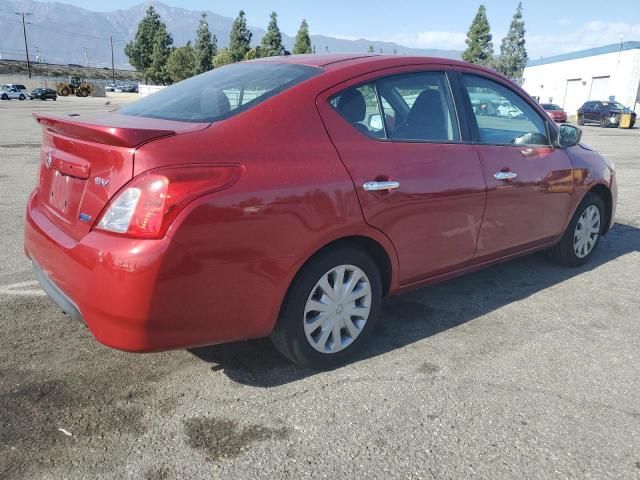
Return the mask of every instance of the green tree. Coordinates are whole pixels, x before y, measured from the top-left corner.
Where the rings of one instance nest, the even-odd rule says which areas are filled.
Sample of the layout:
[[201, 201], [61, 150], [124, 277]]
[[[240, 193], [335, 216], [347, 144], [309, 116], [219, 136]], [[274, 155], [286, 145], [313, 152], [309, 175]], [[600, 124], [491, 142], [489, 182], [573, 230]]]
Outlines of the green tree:
[[492, 37], [488, 20], [486, 14], [486, 9], [484, 5], [480, 5], [468, 32], [466, 42], [467, 48], [462, 54], [462, 59], [468, 62], [486, 66], [491, 66], [493, 62], [493, 50]]
[[197, 36], [195, 44], [194, 52], [196, 60], [196, 64], [195, 73], [198, 74], [211, 70], [213, 67], [213, 58], [217, 53], [217, 39], [215, 35], [210, 32], [208, 23], [206, 19], [207, 15], [203, 11], [197, 31]]
[[144, 72], [151, 66], [155, 35], [157, 30], [163, 24], [160, 16], [153, 6], [149, 6], [146, 11], [144, 16], [138, 25], [137, 31], [133, 41], [126, 44], [124, 50], [129, 59], [129, 62], [137, 71]]
[[166, 67], [167, 60], [171, 52], [172, 48], [173, 40], [164, 23], [160, 22], [153, 39], [153, 47], [151, 57], [151, 64], [145, 71], [144, 75], [156, 84], [164, 84], [170, 81], [170, 77], [167, 72]]
[[266, 33], [262, 39], [261, 43], [263, 55], [266, 56], [275, 56], [282, 55], [284, 51], [284, 46], [282, 42], [282, 36], [277, 21], [277, 14], [275, 11], [270, 14], [270, 21]]
[[507, 34], [502, 40], [500, 51], [496, 66], [498, 71], [511, 79], [516, 81], [521, 79], [525, 67], [528, 60], [528, 56], [525, 45], [525, 30], [522, 12], [522, 3], [520, 2], [514, 15]]
[[305, 19], [303, 19], [299, 29], [296, 36], [293, 52], [293, 54], [308, 54], [312, 53], [311, 41], [309, 33], [309, 28], [307, 23]]
[[214, 67], [218, 67], [229, 64], [234, 63], [235, 59], [228, 48], [222, 48], [218, 50], [216, 55], [213, 59], [213, 63]]
[[197, 64], [197, 58], [195, 49], [192, 47], [189, 41], [187, 45], [173, 49], [168, 57], [166, 66], [168, 75], [173, 82], [178, 82], [196, 74]]
[[252, 37], [252, 32], [248, 29], [244, 11], [240, 10], [238, 17], [234, 21], [231, 28], [229, 48], [228, 49], [234, 62], [243, 60], [246, 54], [250, 49], [250, 45]]
[[368, 53], [372, 53], [374, 52], [374, 48], [373, 45], [369, 45], [368, 49]]
[[257, 46], [246, 52], [244, 60], [251, 60], [263, 57], [265, 56], [263, 51], [263, 47]]

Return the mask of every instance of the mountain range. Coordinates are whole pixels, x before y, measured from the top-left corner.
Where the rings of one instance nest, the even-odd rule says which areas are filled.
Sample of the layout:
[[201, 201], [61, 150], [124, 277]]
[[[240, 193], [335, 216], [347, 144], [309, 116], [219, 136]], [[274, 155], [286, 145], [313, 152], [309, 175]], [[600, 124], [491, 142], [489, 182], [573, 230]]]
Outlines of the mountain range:
[[[129, 8], [107, 12], [97, 12], [67, 4], [55, 2], [0, 0], [0, 59], [24, 59], [25, 51], [21, 16], [15, 12], [27, 12], [26, 25], [30, 59], [53, 63], [71, 63], [101, 67], [111, 65], [110, 38], [113, 36], [115, 68], [130, 68], [123, 46], [134, 37], [139, 22], [148, 6], [153, 5], [158, 11], [173, 37], [175, 46], [183, 45], [189, 40], [193, 41], [202, 11], [197, 11], [169, 6], [157, 1], [149, 1]], [[450, 58], [461, 58], [458, 51], [435, 49], [415, 49], [388, 42], [363, 39], [352, 40], [322, 35], [311, 35], [312, 43], [318, 53], [328, 51], [333, 53], [366, 52], [371, 44], [376, 52], [436, 56]], [[219, 48], [227, 45], [233, 19], [208, 11], [207, 18], [210, 29], [217, 36]], [[263, 28], [250, 26], [253, 36], [253, 44], [258, 44], [265, 33]], [[288, 50], [293, 49], [294, 37], [283, 34], [283, 42]]]

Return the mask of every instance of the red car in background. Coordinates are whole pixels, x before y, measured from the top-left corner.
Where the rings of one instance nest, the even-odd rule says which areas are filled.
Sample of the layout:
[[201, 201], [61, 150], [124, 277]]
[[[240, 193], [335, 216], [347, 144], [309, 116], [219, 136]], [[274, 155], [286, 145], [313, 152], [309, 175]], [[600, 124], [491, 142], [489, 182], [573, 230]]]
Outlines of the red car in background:
[[562, 123], [567, 122], [567, 113], [559, 106], [555, 104], [549, 103], [544, 103], [540, 105], [554, 121], [558, 123]]
[[[112, 113], [85, 117], [35, 114], [43, 132], [37, 185], [28, 201], [23, 245], [43, 289], [67, 314], [84, 322], [100, 342], [122, 350], [140, 352], [189, 347], [267, 336], [286, 357], [306, 367], [331, 368], [348, 360], [372, 333], [383, 297], [450, 278], [544, 248], [560, 263], [574, 267], [587, 261], [614, 221], [617, 192], [613, 165], [580, 142], [580, 129], [568, 125], [556, 126], [533, 99], [503, 76], [481, 67], [446, 59], [400, 56], [296, 55], [251, 61], [222, 67], [173, 85]], [[519, 114], [503, 119], [473, 106], [489, 97]]]

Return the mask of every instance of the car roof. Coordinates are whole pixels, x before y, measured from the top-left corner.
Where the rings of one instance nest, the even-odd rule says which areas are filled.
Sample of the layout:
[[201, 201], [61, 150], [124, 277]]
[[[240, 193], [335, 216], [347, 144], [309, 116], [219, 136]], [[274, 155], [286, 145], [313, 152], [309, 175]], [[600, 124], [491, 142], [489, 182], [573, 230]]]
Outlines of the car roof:
[[[454, 66], [471, 66], [469, 63], [448, 58], [421, 56], [373, 54], [345, 53], [343, 54], [310, 54], [279, 56], [269, 57], [253, 60], [250, 62], [270, 62], [279, 63], [296, 64], [319, 67], [334, 70], [350, 67], [357, 64], [365, 64], [375, 68], [387, 68], [397, 66], [417, 64], [446, 64]], [[472, 65], [475, 68], [495, 73], [494, 71], [476, 65]]]

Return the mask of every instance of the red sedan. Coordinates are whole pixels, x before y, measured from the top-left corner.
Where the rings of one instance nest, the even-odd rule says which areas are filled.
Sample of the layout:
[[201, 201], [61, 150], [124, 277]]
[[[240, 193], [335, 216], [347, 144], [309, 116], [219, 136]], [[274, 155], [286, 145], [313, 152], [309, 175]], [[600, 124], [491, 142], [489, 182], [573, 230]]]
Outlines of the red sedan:
[[[572, 267], [586, 262], [614, 221], [617, 192], [613, 164], [580, 143], [580, 130], [571, 126], [558, 127], [524, 91], [493, 71], [457, 61], [407, 56], [302, 55], [265, 59], [226, 66], [176, 84], [115, 112], [91, 117], [35, 115], [43, 130], [37, 186], [27, 202], [24, 247], [43, 289], [68, 315], [84, 322], [99, 341], [114, 348], [138, 352], [189, 347], [266, 336], [290, 359], [306, 367], [329, 368], [345, 362], [371, 335], [383, 297], [453, 277], [544, 248], [559, 262]], [[473, 106], [490, 96], [514, 114], [503, 119]]]
[[554, 121], [558, 123], [562, 123], [567, 122], [567, 113], [559, 106], [555, 104], [549, 103], [544, 103], [540, 105]]

